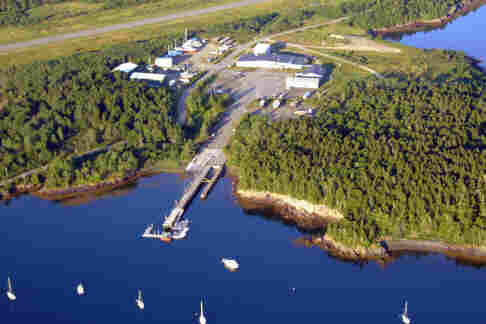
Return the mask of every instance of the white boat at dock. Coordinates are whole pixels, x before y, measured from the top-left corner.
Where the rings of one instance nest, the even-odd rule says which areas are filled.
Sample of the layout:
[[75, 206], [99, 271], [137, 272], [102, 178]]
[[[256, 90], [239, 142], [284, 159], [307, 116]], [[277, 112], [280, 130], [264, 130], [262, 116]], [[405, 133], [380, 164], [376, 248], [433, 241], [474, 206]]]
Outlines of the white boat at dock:
[[189, 226], [190, 222], [189, 220], [179, 220], [173, 227], [171, 233], [172, 238], [176, 240], [177, 240], [185, 238], [189, 230]]
[[223, 264], [227, 269], [231, 271], [235, 271], [238, 270], [239, 266], [238, 262], [236, 260], [227, 258], [222, 258], [221, 260]]

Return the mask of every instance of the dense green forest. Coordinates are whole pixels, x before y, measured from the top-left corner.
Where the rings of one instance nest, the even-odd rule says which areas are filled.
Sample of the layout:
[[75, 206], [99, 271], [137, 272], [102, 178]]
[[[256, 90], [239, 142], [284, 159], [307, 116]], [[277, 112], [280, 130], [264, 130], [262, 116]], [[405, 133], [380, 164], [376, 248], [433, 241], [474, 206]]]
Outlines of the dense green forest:
[[[188, 158], [193, 154], [192, 141], [186, 138], [182, 129], [175, 122], [175, 105], [178, 94], [163, 88], [152, 88], [140, 82], [129, 81], [126, 75], [110, 71], [116, 65], [129, 59], [142, 64], [148, 53], [156, 54], [166, 48], [166, 40], [155, 40], [148, 42], [140, 42], [116, 46], [101, 52], [80, 54], [49, 61], [10, 68], [2, 73], [0, 90], [3, 106], [0, 110], [0, 180], [8, 178], [57, 160], [50, 167], [47, 185], [98, 181], [100, 175], [104, 178], [111, 173], [141, 168], [155, 161], [166, 160], [177, 161]], [[108, 152], [101, 152], [81, 161], [76, 160], [76, 156], [112, 143], [125, 144], [114, 147]], [[88, 172], [70, 174], [72, 169], [81, 170], [85, 168], [91, 169], [92, 178]], [[65, 175], [63, 180], [53, 181], [53, 168], [58, 170], [58, 177]], [[100, 163], [106, 158], [113, 163]], [[117, 159], [121, 159], [121, 165], [116, 164]]]
[[247, 116], [243, 119], [228, 149], [230, 164], [239, 170], [240, 188], [280, 193], [317, 203], [325, 204], [342, 212], [346, 219], [327, 228], [328, 233], [338, 240], [349, 245], [371, 244], [385, 237], [414, 237], [440, 239], [448, 242], [478, 244], [486, 244], [486, 77], [467, 62], [467, 58], [454, 52], [440, 51], [456, 63], [455, 68], [446, 73], [433, 73], [421, 75], [387, 75], [386, 80], [370, 79], [350, 81], [339, 95], [331, 96], [322, 95], [316, 102], [320, 107], [315, 117], [273, 122], [259, 115]]
[[226, 107], [230, 104], [231, 100], [228, 94], [222, 94], [218, 95], [213, 92], [208, 90], [209, 85], [213, 82], [216, 77], [214, 75], [198, 85], [191, 93], [188, 97], [185, 105], [186, 113], [185, 133], [188, 137], [200, 141], [208, 138], [212, 129], [212, 128], [221, 117], [224, 112]]
[[428, 0], [384, 0], [378, 1], [360, 0], [356, 0], [351, 7], [350, 5], [349, 10], [353, 13], [352, 24], [356, 24], [365, 29], [373, 29], [400, 25], [422, 20], [431, 20], [446, 16], [454, 11], [461, 6], [464, 1], [460, 0], [436, 0], [432, 1]]

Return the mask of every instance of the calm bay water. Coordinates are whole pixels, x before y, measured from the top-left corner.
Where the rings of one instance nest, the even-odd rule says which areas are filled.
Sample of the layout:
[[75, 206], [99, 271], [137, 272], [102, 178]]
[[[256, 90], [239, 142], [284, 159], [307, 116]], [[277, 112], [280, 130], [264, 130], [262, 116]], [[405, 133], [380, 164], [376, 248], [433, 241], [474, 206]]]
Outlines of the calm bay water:
[[[6, 287], [6, 276], [12, 275], [18, 300], [12, 304], [8, 302], [3, 289], [0, 298], [0, 323], [195, 323], [200, 299], [205, 299], [208, 323], [290, 323], [311, 322], [344, 323], [398, 323], [403, 301], [408, 299], [411, 316], [415, 323], [484, 323], [486, 313], [482, 296], [486, 288], [486, 269], [460, 265], [440, 255], [405, 256], [383, 268], [372, 262], [363, 266], [338, 260], [317, 248], [308, 248], [297, 245], [294, 241], [305, 235], [293, 227], [255, 215], [247, 215], [234, 199], [230, 180], [225, 178], [217, 184], [206, 201], [195, 200], [186, 215], [193, 222], [187, 239], [169, 245], [139, 238], [147, 223], [156, 223], [182, 193], [184, 182], [178, 175], [163, 174], [140, 180], [136, 186], [80, 204], [54, 203], [31, 196], [23, 196], [0, 207], [0, 286]], [[414, 46], [464, 49], [469, 55], [486, 58], [486, 49], [481, 26], [486, 28], [486, 6], [440, 30], [403, 37], [402, 42]], [[230, 274], [221, 266], [220, 257], [237, 257], [242, 270]], [[143, 313], [134, 306], [138, 288], [143, 290], [146, 308]], [[81, 298], [75, 295], [74, 288], [79, 280], [85, 284], [87, 294]]]
[[486, 37], [485, 33], [486, 27], [486, 6], [483, 6], [478, 9], [469, 13], [462, 17], [460, 17], [442, 28], [417, 33], [409, 35], [404, 35], [401, 40], [401, 43], [420, 48], [436, 48], [451, 49], [460, 51], [463, 50], [468, 54], [483, 61], [481, 65], [486, 68]]
[[[72, 206], [46, 201], [30, 196], [24, 196], [0, 207], [0, 279], [13, 275], [18, 301], [9, 304], [5, 295], [0, 296], [0, 315], [3, 323], [26, 323], [35, 321], [41, 323], [154, 323], [158, 322], [194, 323], [200, 297], [206, 299], [208, 323], [298, 323], [302, 321], [345, 323], [361, 321], [380, 323], [399, 323], [398, 315], [404, 298], [409, 299], [411, 315], [420, 323], [440, 322], [451, 323], [467, 318], [469, 323], [482, 323], [485, 315], [482, 293], [486, 288], [485, 270], [462, 266], [439, 255], [423, 257], [405, 256], [383, 269], [373, 262], [363, 266], [334, 259], [318, 248], [307, 248], [296, 245], [294, 240], [304, 235], [294, 228], [259, 216], [244, 214], [231, 195], [231, 183], [228, 177], [219, 182], [206, 201], [196, 200], [186, 214], [193, 222], [188, 238], [170, 245], [138, 238], [146, 224], [156, 222], [183, 190], [183, 182], [179, 176], [165, 174], [141, 180], [135, 187], [122, 194], [105, 196], [84, 204]], [[225, 256], [234, 256], [241, 262], [241, 270], [235, 273], [226, 272], [219, 260]], [[146, 306], [144, 313], [135, 308], [136, 291], [142, 287]], [[82, 297], [75, 296], [74, 287], [79, 279], [85, 283], [87, 294]], [[297, 289], [293, 295], [289, 290], [293, 287]]]

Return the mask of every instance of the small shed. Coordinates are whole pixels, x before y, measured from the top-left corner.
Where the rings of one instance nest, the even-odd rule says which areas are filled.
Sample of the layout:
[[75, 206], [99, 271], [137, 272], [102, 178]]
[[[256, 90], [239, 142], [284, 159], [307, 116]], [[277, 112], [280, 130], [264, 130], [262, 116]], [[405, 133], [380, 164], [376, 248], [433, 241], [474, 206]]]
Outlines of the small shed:
[[269, 55], [271, 52], [271, 45], [266, 43], [258, 43], [253, 49], [253, 54], [256, 56], [265, 55]]

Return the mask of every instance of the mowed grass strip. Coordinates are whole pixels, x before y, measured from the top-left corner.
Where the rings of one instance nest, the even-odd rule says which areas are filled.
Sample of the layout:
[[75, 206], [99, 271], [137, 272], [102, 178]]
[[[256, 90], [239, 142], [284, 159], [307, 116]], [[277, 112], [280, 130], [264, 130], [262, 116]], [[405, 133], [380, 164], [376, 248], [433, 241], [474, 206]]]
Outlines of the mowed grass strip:
[[33, 16], [42, 18], [43, 22], [36, 24], [24, 26], [9, 26], [0, 28], [0, 44], [4, 44], [31, 40], [37, 38], [53, 35], [73, 32], [122, 23], [129, 22], [141, 19], [168, 15], [187, 10], [194, 10], [217, 6], [234, 2], [239, 2], [242, 0], [164, 0], [156, 2], [143, 4], [126, 8], [108, 9], [103, 9], [104, 3], [92, 3], [76, 2], [53, 4], [48, 4], [31, 9], [29, 13]]
[[[221, 11], [214, 13], [195, 17], [191, 17], [158, 24], [154, 24], [102, 34], [95, 36], [76, 39], [23, 49], [0, 53], [0, 65], [5, 66], [15, 64], [26, 64], [34, 61], [50, 59], [58, 57], [71, 55], [75, 53], [98, 50], [113, 45], [132, 41], [145, 40], [149, 40], [154, 38], [169, 37], [177, 33], [182, 33], [186, 27], [192, 31], [200, 31], [211, 25], [229, 23], [239, 20], [278, 11], [282, 11], [282, 7], [289, 11], [299, 8], [304, 8], [309, 4], [309, 0], [276, 0], [274, 1], [240, 8]], [[232, 34], [235, 38], [242, 42], [254, 38], [257, 34], [241, 33], [227, 31], [226, 35]], [[203, 36], [210, 37], [215, 35], [203, 34]]]

